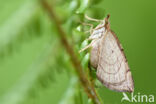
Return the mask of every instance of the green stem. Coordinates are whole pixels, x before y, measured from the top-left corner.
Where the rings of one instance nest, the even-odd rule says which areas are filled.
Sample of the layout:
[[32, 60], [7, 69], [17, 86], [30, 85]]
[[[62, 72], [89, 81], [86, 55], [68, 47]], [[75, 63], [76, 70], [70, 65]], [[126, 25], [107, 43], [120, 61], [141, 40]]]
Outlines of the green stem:
[[44, 8], [48, 13], [51, 19], [55, 24], [56, 27], [59, 34], [58, 34], [60, 38], [62, 44], [66, 50], [69, 55], [70, 55], [71, 61], [73, 65], [74, 66], [77, 73], [78, 73], [79, 79], [88, 96], [88, 97], [92, 99], [95, 104], [103, 104], [100, 101], [94, 88], [88, 79], [87, 75], [84, 72], [80, 62], [78, 59], [78, 58], [74, 52], [73, 46], [68, 43], [66, 36], [67, 36], [63, 29], [62, 29], [60, 20], [58, 18], [56, 15], [55, 11], [53, 6], [50, 6], [46, 0], [41, 0], [41, 3]]

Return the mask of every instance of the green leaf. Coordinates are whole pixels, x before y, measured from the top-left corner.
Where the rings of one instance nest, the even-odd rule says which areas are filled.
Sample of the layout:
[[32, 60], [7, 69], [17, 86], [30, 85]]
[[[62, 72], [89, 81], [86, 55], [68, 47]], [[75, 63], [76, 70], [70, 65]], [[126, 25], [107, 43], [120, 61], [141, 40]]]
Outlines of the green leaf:
[[88, 52], [84, 57], [81, 62], [83, 67], [86, 68], [88, 67], [89, 57], [90, 59], [90, 54]]
[[52, 45], [51, 43], [46, 44], [47, 47], [45, 48], [43, 53], [39, 56], [34, 64], [30, 66], [30, 69], [29, 67], [28, 72], [23, 75], [19, 82], [2, 97], [1, 96], [0, 103], [1, 104], [18, 104], [23, 101], [30, 92], [30, 91], [36, 84], [38, 80], [41, 76], [43, 73], [48, 71], [47, 68], [47, 60], [48, 62], [50, 55], [51, 57], [52, 52], [54, 52], [53, 50], [55, 47], [55, 43], [54, 41]]
[[84, 13], [87, 8], [89, 4], [89, 0], [81, 0], [80, 2], [80, 6], [76, 12], [78, 14]]
[[12, 15], [7, 18], [8, 19], [4, 21], [6, 22], [2, 22], [4, 23], [0, 25], [0, 52], [4, 50], [2, 49], [6, 49], [4, 48], [7, 47], [8, 44], [12, 42], [12, 40], [16, 39], [19, 34], [20, 33], [22, 28], [24, 28], [25, 25], [32, 19], [36, 12], [38, 7], [37, 7], [36, 3], [37, 4], [35, 0], [31, 1], [32, 0], [26, 0], [25, 3], [24, 1], [22, 5], [21, 3], [21, 7], [17, 8], [16, 11], [13, 12]]
[[74, 104], [74, 98], [76, 91], [76, 86], [78, 82], [78, 81], [77, 77], [74, 76], [73, 75], [70, 79], [69, 87], [68, 88], [64, 94], [62, 98], [62, 100], [59, 100], [61, 101], [57, 104]]

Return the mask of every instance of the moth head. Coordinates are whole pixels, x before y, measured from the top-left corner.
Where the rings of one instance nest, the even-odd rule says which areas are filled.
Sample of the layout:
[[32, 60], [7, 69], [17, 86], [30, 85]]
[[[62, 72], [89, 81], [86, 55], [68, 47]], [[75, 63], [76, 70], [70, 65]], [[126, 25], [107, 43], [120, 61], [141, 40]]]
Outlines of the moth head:
[[109, 29], [110, 23], [109, 24], [109, 19], [110, 15], [108, 14], [106, 18], [104, 20], [100, 20], [100, 24], [95, 28], [104, 27], [107, 29]]
[[110, 16], [109, 13], [105, 19], [104, 18], [105, 23], [105, 27], [106, 29], [110, 29], [110, 24], [109, 20]]

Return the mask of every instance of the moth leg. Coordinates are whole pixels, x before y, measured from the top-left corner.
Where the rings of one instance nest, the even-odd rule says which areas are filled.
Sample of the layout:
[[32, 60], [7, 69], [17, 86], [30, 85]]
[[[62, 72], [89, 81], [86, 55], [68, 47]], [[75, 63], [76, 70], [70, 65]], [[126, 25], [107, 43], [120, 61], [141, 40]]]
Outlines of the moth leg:
[[79, 53], [80, 53], [89, 48], [93, 46], [92, 45], [96, 42], [96, 40], [100, 38], [97, 38], [95, 39], [88, 45], [79, 51]]
[[79, 53], [80, 53], [87, 49], [91, 47], [93, 43], [91, 41], [91, 43], [79, 51]]
[[95, 19], [90, 17], [85, 14], [85, 18], [91, 21], [100, 22], [104, 21], [103, 20]]
[[90, 26], [90, 28], [87, 32], [86, 30], [85, 33], [89, 33], [92, 34], [93, 30], [93, 24], [86, 23], [82, 23], [82, 25], [89, 26]]

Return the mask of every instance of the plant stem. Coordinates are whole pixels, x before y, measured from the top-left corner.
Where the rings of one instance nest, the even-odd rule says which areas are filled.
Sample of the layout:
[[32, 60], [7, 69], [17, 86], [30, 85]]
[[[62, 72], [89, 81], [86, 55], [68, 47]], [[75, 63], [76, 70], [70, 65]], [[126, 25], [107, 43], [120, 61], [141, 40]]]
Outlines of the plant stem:
[[59, 34], [58, 34], [60, 38], [62, 44], [65, 48], [68, 54], [70, 55], [71, 61], [76, 70], [77, 74], [78, 72], [79, 79], [88, 96], [88, 97], [92, 99], [92, 101], [96, 104], [102, 104], [98, 97], [96, 92], [94, 88], [88, 79], [86, 74], [83, 71], [83, 69], [79, 60], [78, 59], [78, 58], [74, 52], [73, 46], [68, 43], [66, 36], [67, 36], [63, 29], [62, 30], [61, 23], [57, 17], [54, 10], [53, 6], [50, 6], [46, 0], [41, 0], [41, 3], [44, 8], [48, 13], [51, 19], [52, 20], [53, 20], [56, 26], [57, 30]]

